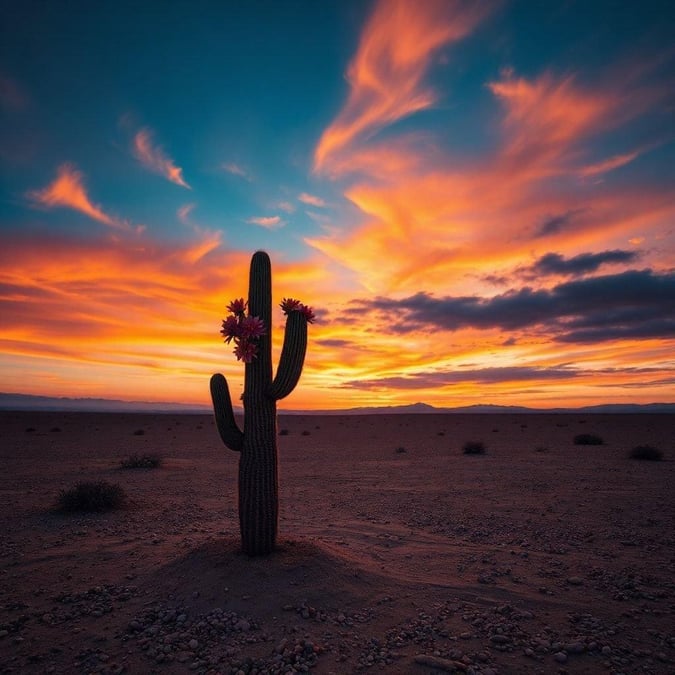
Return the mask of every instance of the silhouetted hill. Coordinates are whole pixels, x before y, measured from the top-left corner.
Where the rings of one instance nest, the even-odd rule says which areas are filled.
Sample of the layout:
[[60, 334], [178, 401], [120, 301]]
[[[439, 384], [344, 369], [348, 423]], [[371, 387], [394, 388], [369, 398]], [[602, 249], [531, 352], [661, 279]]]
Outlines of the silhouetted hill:
[[[520, 406], [505, 406], [484, 404], [456, 407], [434, 407], [421, 401], [410, 405], [361, 407], [332, 410], [280, 410], [280, 414], [319, 414], [328, 415], [351, 414], [429, 414], [433, 413], [504, 414], [569, 413], [573, 412], [588, 413], [623, 414], [640, 413], [675, 413], [675, 403], [627, 404], [610, 404], [569, 408], [539, 409]], [[10, 393], [0, 393], [0, 410], [33, 410], [56, 411], [107, 412], [187, 413], [208, 414], [212, 412], [210, 405], [163, 402], [145, 402], [87, 398], [52, 397]], [[235, 408], [235, 413], [242, 413], [241, 408]]]

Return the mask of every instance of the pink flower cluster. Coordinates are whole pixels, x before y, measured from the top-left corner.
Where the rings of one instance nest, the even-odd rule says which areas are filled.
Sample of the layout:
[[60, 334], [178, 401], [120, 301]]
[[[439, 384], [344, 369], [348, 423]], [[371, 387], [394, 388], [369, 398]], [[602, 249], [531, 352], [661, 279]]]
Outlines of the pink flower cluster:
[[284, 298], [280, 305], [280, 306], [286, 316], [292, 311], [300, 311], [305, 317], [308, 323], [313, 323], [315, 319], [315, 315], [311, 307], [305, 305], [296, 299], [290, 298]]
[[[233, 300], [226, 308], [230, 315], [222, 322], [221, 332], [227, 345], [234, 340], [234, 353], [237, 359], [250, 364], [258, 354], [258, 338], [266, 334], [267, 330], [263, 320], [258, 317], [246, 316], [247, 302], [242, 298]], [[314, 323], [315, 317], [312, 308], [305, 305], [298, 300], [291, 298], [285, 298], [280, 305], [285, 315], [293, 311], [299, 311], [304, 315], [308, 323]]]
[[258, 338], [266, 334], [266, 328], [263, 321], [258, 317], [246, 315], [247, 303], [241, 298], [233, 301], [226, 307], [230, 315], [222, 323], [221, 333], [228, 344], [233, 340], [235, 344], [234, 353], [237, 358], [245, 363], [251, 363], [258, 353], [258, 347], [257, 342]]

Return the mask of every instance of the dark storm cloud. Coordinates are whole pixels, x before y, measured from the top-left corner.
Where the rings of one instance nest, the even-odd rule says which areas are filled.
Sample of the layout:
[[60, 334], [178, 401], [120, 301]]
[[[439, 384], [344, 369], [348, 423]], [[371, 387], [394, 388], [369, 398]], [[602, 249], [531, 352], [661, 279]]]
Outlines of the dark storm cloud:
[[610, 250], [599, 253], [585, 253], [566, 259], [558, 253], [549, 253], [538, 259], [533, 266], [527, 269], [527, 273], [532, 276], [562, 275], [579, 276], [593, 272], [603, 265], [627, 263], [634, 262], [639, 256], [638, 252], [622, 250]]
[[490, 368], [443, 371], [436, 371], [422, 372], [407, 376], [395, 376], [364, 380], [355, 380], [344, 383], [343, 387], [367, 390], [385, 388], [408, 389], [416, 389], [433, 388], [449, 384], [466, 383], [494, 384], [496, 383], [569, 379], [577, 377], [580, 373], [572, 368], [560, 367], [547, 368], [525, 367], [496, 367]]
[[549, 289], [534, 290], [526, 287], [489, 298], [473, 296], [437, 298], [423, 291], [402, 300], [379, 297], [372, 300], [355, 300], [347, 311], [351, 314], [360, 314], [369, 309], [389, 317], [392, 330], [399, 333], [434, 330], [457, 330], [463, 328], [519, 330], [542, 328], [553, 333], [553, 339], [563, 342], [592, 342], [624, 338], [659, 338], [675, 336], [675, 273], [655, 274], [650, 270], [634, 271], [566, 282]]

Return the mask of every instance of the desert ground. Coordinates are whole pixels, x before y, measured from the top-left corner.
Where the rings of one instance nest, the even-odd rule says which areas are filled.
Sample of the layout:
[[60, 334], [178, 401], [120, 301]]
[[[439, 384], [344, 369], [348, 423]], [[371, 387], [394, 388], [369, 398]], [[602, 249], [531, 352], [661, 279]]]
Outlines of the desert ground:
[[[667, 415], [594, 415], [590, 414], [285, 416], [279, 418], [281, 516], [279, 550], [267, 558], [249, 558], [238, 552], [237, 455], [222, 446], [211, 416], [5, 412], [0, 414], [1, 497], [0, 522], [0, 673], [434, 673], [674, 673], [675, 662], [675, 418]], [[102, 480], [121, 484], [128, 498], [123, 509], [102, 513], [61, 513], [54, 509], [61, 492], [79, 482]], [[158, 469], [122, 469], [119, 462], [133, 454], [156, 454], [164, 460]], [[664, 450], [665, 462], [628, 460], [629, 449], [647, 443]], [[579, 433], [596, 433], [605, 443], [594, 447], [573, 444]], [[461, 449], [466, 441], [483, 441], [486, 454], [465, 456]]]

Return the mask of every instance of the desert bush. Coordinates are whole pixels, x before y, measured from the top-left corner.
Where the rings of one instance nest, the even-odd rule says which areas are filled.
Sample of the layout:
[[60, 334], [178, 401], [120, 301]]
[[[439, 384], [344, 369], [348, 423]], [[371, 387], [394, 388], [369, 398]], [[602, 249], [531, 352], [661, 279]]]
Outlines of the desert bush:
[[71, 512], [105, 511], [119, 508], [124, 504], [125, 495], [121, 486], [104, 481], [97, 482], [81, 482], [68, 490], [63, 490], [59, 496], [58, 505], [61, 510]]
[[548, 447], [539, 445], [535, 449], [535, 451], [539, 453], [543, 453], [548, 452]]
[[145, 433], [144, 429], [138, 429], [133, 432], [133, 435], [140, 436], [140, 435], [144, 435]]
[[289, 430], [287, 428], [283, 428], [279, 431], [279, 435], [281, 436], [285, 436], [289, 434]]
[[402, 446], [400, 446], [396, 448], [395, 452], [399, 454], [402, 454], [407, 452], [406, 448]]
[[478, 441], [469, 441], [464, 444], [463, 449], [463, 454], [485, 454], [486, 450], [485, 446], [482, 442]]
[[138, 469], [157, 468], [161, 466], [162, 460], [160, 456], [147, 454], [139, 455], [134, 454], [123, 460], [120, 462], [122, 469]]
[[582, 433], [584, 434], [579, 434], [574, 437], [574, 445], [602, 445], [603, 443], [602, 438], [596, 435], [588, 433]]
[[629, 453], [629, 458], [633, 459], [644, 460], [659, 461], [663, 459], [663, 454], [661, 450], [650, 445], [640, 445], [633, 448]]
[[310, 435], [310, 432], [307, 430], [303, 430], [301, 433], [301, 435], [306, 436]]

